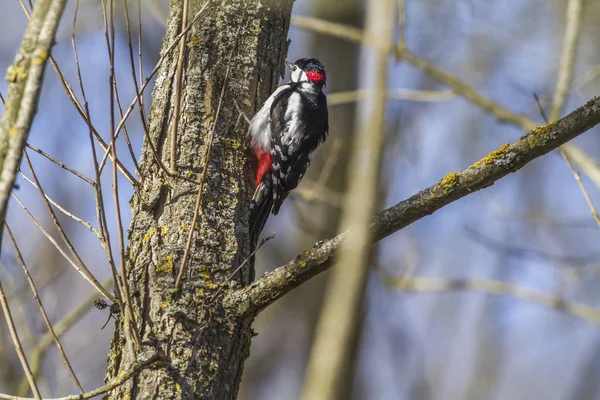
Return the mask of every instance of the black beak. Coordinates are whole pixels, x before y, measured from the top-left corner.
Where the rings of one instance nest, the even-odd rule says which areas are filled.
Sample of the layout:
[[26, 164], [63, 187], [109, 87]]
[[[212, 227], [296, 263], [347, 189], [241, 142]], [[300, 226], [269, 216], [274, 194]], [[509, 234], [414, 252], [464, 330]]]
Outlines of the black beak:
[[293, 64], [286, 60], [285, 63], [288, 70], [289, 68], [290, 73], [292, 70]]

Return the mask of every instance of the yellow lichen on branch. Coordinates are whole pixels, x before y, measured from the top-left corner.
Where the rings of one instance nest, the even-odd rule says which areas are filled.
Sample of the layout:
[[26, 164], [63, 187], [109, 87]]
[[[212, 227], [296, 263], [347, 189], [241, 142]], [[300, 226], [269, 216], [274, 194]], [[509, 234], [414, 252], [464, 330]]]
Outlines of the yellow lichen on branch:
[[471, 165], [471, 168], [476, 168], [482, 164], [487, 165], [491, 164], [497, 159], [502, 157], [509, 148], [511, 146], [507, 143], [503, 145], [498, 149], [490, 153], [485, 157], [483, 158]]
[[550, 123], [543, 126], [540, 126], [534, 129], [527, 137], [527, 143], [530, 149], [540, 146], [545, 144], [547, 139], [546, 134], [556, 125], [558, 121], [554, 121]]
[[446, 190], [451, 190], [458, 184], [459, 176], [457, 172], [453, 172], [448, 174], [442, 178], [440, 182], [440, 186], [441, 186]]

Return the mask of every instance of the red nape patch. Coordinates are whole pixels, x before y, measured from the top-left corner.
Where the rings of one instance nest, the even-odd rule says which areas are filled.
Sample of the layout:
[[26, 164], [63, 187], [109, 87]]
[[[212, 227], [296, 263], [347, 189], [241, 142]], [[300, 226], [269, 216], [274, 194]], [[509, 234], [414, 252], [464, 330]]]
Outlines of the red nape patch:
[[261, 153], [257, 154], [258, 160], [258, 167], [256, 180], [255, 185], [259, 185], [262, 180], [263, 176], [267, 173], [271, 171], [272, 167], [272, 161], [270, 153]]
[[325, 73], [313, 71], [308, 71], [310, 72], [306, 72], [306, 77], [313, 82], [320, 83], [325, 83], [326, 81], [326, 77]]

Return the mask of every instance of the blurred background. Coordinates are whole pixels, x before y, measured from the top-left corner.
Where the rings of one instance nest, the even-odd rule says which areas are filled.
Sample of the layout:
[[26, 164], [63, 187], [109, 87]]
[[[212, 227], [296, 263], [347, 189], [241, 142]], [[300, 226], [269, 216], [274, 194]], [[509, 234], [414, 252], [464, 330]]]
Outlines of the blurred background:
[[[600, 399], [600, 230], [571, 171], [558, 152], [550, 153], [485, 190], [470, 195], [376, 244], [360, 320], [354, 370], [345, 380], [352, 399]], [[544, 124], [532, 93], [536, 93], [548, 111], [556, 82], [567, 17], [567, 0], [404, 0], [403, 38], [408, 49], [512, 111]], [[522, 128], [499, 121], [420, 69], [390, 57], [388, 87], [396, 93], [386, 104], [386, 141], [381, 172], [380, 208], [388, 207], [439, 181], [445, 174], [465, 168], [494, 149], [523, 135]], [[330, 98], [330, 139], [319, 152], [301, 186], [264, 230], [278, 234], [259, 251], [256, 261], [257, 276], [290, 260], [317, 241], [337, 234], [349, 155], [353, 140], [358, 102], [345, 102], [337, 93], [363, 89], [369, 62], [361, 45], [291, 25], [288, 60], [314, 56], [326, 65]], [[108, 314], [95, 309], [91, 303], [97, 297], [13, 199], [7, 217], [52, 322], [63, 327], [62, 342], [84, 388], [89, 390], [102, 385], [113, 327], [111, 322], [102, 330]], [[261, 313], [253, 326], [256, 332], [243, 377], [239, 399], [298, 399], [329, 274], [324, 273], [297, 289]], [[0, 275], [26, 352], [44, 396], [62, 396], [76, 391], [38, 313], [11, 242], [4, 236]], [[87, 127], [69, 100], [55, 72], [48, 66], [38, 113], [29, 143], [92, 178], [93, 172]], [[109, 66], [100, 1], [82, 0], [74, 30], [91, 117], [99, 132], [109, 141]], [[600, 87], [600, 24], [600, 2], [583, 1], [573, 80], [563, 115], [597, 94]], [[38, 177], [49, 197], [74, 214], [87, 221], [95, 221], [94, 195], [88, 184], [29, 150]], [[132, 23], [137, 62], [137, 38], [141, 35], [143, 75], [147, 75], [157, 62], [168, 9], [167, 0], [143, 0], [141, 9], [142, 31]], [[367, 8], [379, 6], [376, 0], [296, 0], [293, 13], [362, 28]], [[0, 71], [8, 69], [28, 22], [18, 0], [0, 0]], [[76, 221], [58, 216], [81, 256], [101, 282], [111, 278], [104, 254], [96, 236]], [[27, 393], [27, 387], [5, 324], [0, 324], [0, 393]], [[126, 108], [134, 97], [122, 1], [117, 21], [116, 73], [121, 104]], [[74, 2], [69, 2], [53, 54], [67, 80], [79, 96], [71, 39]], [[16, 195], [51, 236], [59, 239], [37, 190], [20, 176]], [[599, 129], [593, 129], [574, 142], [595, 160], [600, 159]], [[140, 155], [143, 127], [135, 112], [126, 124], [135, 154]], [[126, 205], [133, 191], [124, 178], [119, 186], [126, 225], [130, 218]], [[132, 172], [135, 168], [124, 139], [118, 143], [120, 158]], [[600, 200], [599, 185], [583, 174], [582, 179], [593, 201]], [[419, 278], [420, 284], [410, 290], [392, 277]], [[573, 304], [588, 306], [577, 315], [570, 311]], [[137, 2], [129, 2], [129, 13], [137, 18]], [[106, 202], [108, 216], [113, 217], [112, 201]], [[114, 217], [109, 219], [110, 231], [116, 234]], [[6, 95], [7, 82], [1, 81], [0, 93]], [[110, 188], [110, 174], [106, 174], [105, 188]], [[397, 24], [394, 42], [402, 35]]]

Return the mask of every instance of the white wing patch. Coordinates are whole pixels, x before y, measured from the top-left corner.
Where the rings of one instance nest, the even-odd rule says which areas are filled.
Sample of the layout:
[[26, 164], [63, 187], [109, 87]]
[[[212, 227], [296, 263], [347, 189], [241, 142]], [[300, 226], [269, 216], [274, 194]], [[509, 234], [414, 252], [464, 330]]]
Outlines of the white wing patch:
[[255, 149], [259, 149], [266, 153], [271, 150], [271, 137], [272, 135], [270, 125], [270, 112], [273, 101], [283, 90], [287, 89], [288, 85], [282, 85], [274, 92], [271, 95], [252, 119], [248, 131], [248, 135], [251, 137], [252, 145]]

